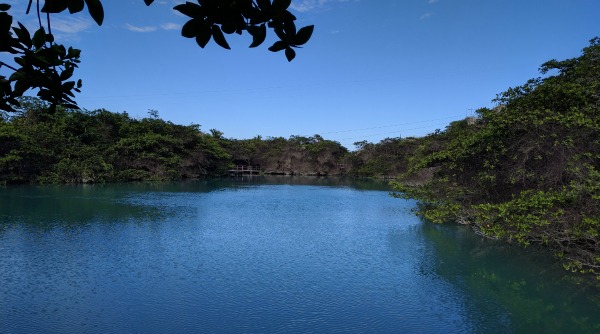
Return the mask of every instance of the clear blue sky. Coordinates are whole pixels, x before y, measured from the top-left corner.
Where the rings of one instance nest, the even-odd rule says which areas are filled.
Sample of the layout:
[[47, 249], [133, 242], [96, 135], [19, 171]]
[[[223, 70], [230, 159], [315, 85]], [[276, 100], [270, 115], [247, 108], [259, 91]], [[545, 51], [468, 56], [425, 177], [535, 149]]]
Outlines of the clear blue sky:
[[[290, 64], [282, 54], [268, 51], [269, 39], [259, 48], [249, 50], [250, 36], [227, 35], [232, 51], [224, 50], [212, 42], [203, 50], [194, 41], [180, 36], [180, 28], [186, 19], [172, 10], [173, 6], [184, 1], [158, 0], [148, 8], [139, 0], [104, 0], [105, 20], [103, 27], [97, 27], [86, 12], [54, 18], [54, 33], [65, 44], [82, 49], [82, 64], [76, 75], [84, 81], [83, 92], [77, 99], [80, 106], [87, 109], [103, 108], [116, 112], [126, 111], [133, 117], [146, 117], [149, 109], [157, 110], [161, 118], [180, 124], [199, 123], [205, 131], [214, 128], [224, 132], [226, 137], [239, 138], [320, 134], [351, 148], [353, 142], [364, 140], [375, 142], [387, 137], [420, 136], [443, 128], [451, 121], [463, 118], [473, 109], [493, 106], [491, 101], [498, 93], [538, 76], [538, 67], [547, 60], [577, 57], [593, 36], [600, 36], [599, 0], [293, 0], [292, 10], [298, 18], [298, 26], [315, 24], [314, 36]], [[4, 0], [14, 5], [12, 13], [30, 26], [35, 20], [35, 16], [23, 17], [27, 0]]]

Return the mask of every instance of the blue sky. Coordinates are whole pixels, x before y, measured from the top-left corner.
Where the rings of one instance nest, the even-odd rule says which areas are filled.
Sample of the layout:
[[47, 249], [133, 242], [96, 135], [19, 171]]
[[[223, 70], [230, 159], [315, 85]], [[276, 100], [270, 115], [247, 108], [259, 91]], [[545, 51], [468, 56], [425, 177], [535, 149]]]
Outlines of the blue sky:
[[[600, 35], [600, 0], [292, 0], [292, 10], [298, 18], [297, 26], [315, 24], [314, 36], [289, 64], [283, 54], [268, 51], [270, 38], [260, 47], [249, 50], [250, 36], [227, 35], [232, 51], [224, 50], [212, 42], [203, 50], [194, 41], [180, 36], [180, 28], [186, 20], [171, 8], [182, 1], [158, 0], [148, 8], [140, 0], [104, 0], [105, 21], [102, 27], [97, 27], [87, 13], [60, 16], [53, 19], [54, 32], [62, 43], [82, 49], [82, 63], [76, 76], [83, 79], [83, 92], [76, 97], [80, 107], [91, 110], [101, 108], [116, 112], [126, 111], [133, 117], [146, 117], [149, 109], [157, 110], [161, 118], [180, 124], [200, 124], [205, 131], [214, 128], [224, 132], [226, 137], [239, 138], [322, 134], [326, 139], [335, 140], [352, 149], [352, 142], [365, 140], [375, 142], [387, 137], [420, 136], [443, 128], [451, 121], [463, 118], [477, 108], [494, 106], [491, 101], [498, 93], [538, 76], [538, 67], [547, 60], [577, 57], [592, 37]], [[14, 5], [11, 13], [30, 26], [36, 21], [34, 15], [24, 16], [27, 0], [3, 0]]]

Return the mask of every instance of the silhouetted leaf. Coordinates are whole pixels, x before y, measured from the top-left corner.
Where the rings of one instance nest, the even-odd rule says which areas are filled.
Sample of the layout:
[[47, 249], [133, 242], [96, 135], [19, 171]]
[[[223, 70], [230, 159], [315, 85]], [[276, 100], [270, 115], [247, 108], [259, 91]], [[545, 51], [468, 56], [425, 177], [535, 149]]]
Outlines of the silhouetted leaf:
[[262, 11], [266, 11], [270, 9], [271, 7], [271, 1], [269, 0], [258, 0], [256, 1], [259, 7]]
[[314, 25], [310, 25], [312, 26], [307, 26], [300, 29], [297, 33], [293, 40], [295, 46], [296, 45], [302, 45], [306, 43], [311, 37], [314, 29]]
[[11, 5], [7, 4], [0, 4], [0, 11], [8, 11], [11, 7]]
[[293, 21], [286, 21], [283, 26], [283, 28], [285, 35], [289, 38], [294, 38], [296, 34], [296, 27]]
[[281, 12], [287, 10], [291, 3], [291, 0], [273, 0], [272, 7], [275, 12]]
[[41, 88], [37, 95], [42, 99], [48, 101], [53, 101], [53, 97], [50, 91], [47, 89]]
[[290, 12], [286, 10], [283, 14], [282, 19], [284, 20], [291, 21], [295, 21], [297, 19], [295, 15], [294, 15]]
[[204, 15], [204, 10], [197, 4], [196, 4], [189, 2], [184, 3], [186, 4], [181, 4], [174, 7], [173, 9], [178, 11], [184, 15], [188, 16], [189, 17], [196, 18], [200, 17]]
[[33, 37], [32, 39], [32, 43], [35, 48], [38, 49], [42, 47], [46, 40], [45, 37], [45, 32], [43, 28], [40, 28], [35, 32]]
[[213, 5], [214, 1], [212, 0], [198, 0], [199, 4], [202, 6], [209, 7]]
[[182, 28], [181, 33], [183, 37], [192, 38], [196, 37], [198, 33], [200, 22], [198, 19], [192, 19], [187, 22], [186, 22]]
[[229, 23], [226, 23], [222, 24], [221, 29], [224, 33], [228, 34], [232, 34], [233, 33], [237, 30], [236, 26], [228, 22]]
[[6, 50], [6, 49], [10, 50], [10, 32], [9, 32], [11, 28], [13, 20], [12, 16], [7, 14], [6, 12], [0, 12], [0, 47], [2, 50]]
[[10, 30], [13, 20], [13, 17], [5, 12], [0, 12], [0, 27], [4, 32]]
[[90, 14], [94, 20], [98, 25], [102, 25], [104, 17], [104, 11], [101, 2], [98, 0], [85, 0], [86, 5], [87, 3], [88, 10]]
[[291, 47], [287, 47], [285, 50], [285, 54], [288, 61], [289, 62], [290, 62], [295, 58], [296, 54], [296, 53]]
[[69, 58], [76, 58], [80, 57], [81, 50], [72, 48], [73, 47], [69, 47], [68, 52], [67, 54]]
[[63, 83], [61, 87], [64, 93], [65, 92], [70, 92], [75, 86], [75, 82], [73, 81], [69, 81], [64, 83]]
[[256, 25], [268, 22], [271, 19], [269, 15], [268, 16], [268, 11], [257, 9], [259, 10], [255, 9], [251, 11], [251, 15], [245, 15], [244, 13], [245, 18], [249, 20], [249, 24], [252, 25]]
[[65, 47], [63, 46], [65, 45], [57, 45], [53, 46], [57, 49], [57, 51], [60, 55], [62, 57], [66, 56], [67, 52]]
[[252, 48], [257, 47], [263, 43], [266, 37], [266, 28], [265, 24], [263, 24], [259, 26], [254, 26], [248, 27], [248, 32], [252, 35], [253, 39], [253, 41], [249, 48]]
[[206, 26], [202, 26], [198, 31], [196, 37], [196, 41], [198, 45], [202, 48], [204, 48], [210, 40], [212, 35], [211, 29], [210, 28]]
[[154, 1], [155, 0], [144, 0], [144, 2], [147, 6], [151, 5]]
[[18, 24], [20, 28], [17, 28], [13, 29], [15, 32], [20, 42], [24, 44], [29, 48], [33, 47], [32, 46], [32, 42], [29, 31], [27, 30], [25, 26], [18, 22]]
[[30, 88], [31, 88], [31, 85], [28, 80], [24, 79], [20, 80], [16, 80], [15, 84], [13, 92], [17, 95], [21, 95]]
[[72, 77], [74, 69], [73, 67], [69, 68], [68, 68], [61, 72], [60, 76], [60, 80], [63, 81], [68, 79], [71, 77]]
[[16, 63], [21, 66], [24, 67], [25, 67], [27, 63], [23, 57], [17, 57], [15, 58], [14, 59], [15, 63]]
[[285, 33], [281, 28], [278, 27], [273, 29], [276, 34], [280, 40], [285, 41], [289, 40], [288, 39], [287, 35]]
[[283, 50], [288, 46], [285, 42], [281, 41], [276, 41], [272, 46], [268, 48], [269, 51], [276, 52]]
[[9, 77], [9, 81], [15, 81], [19, 80], [26, 79], [27, 75], [24, 72], [20, 71], [16, 71]]
[[67, 9], [69, 4], [69, 0], [51, 0], [47, 1], [44, 1], [44, 4], [41, 10], [42, 12], [47, 13], [59, 13]]
[[230, 49], [230, 47], [227, 42], [221, 30], [217, 25], [213, 25], [212, 28], [212, 36], [215, 42], [222, 47], [226, 49]]
[[70, 0], [68, 4], [69, 13], [73, 14], [79, 12], [83, 10], [85, 4], [84, 0]]

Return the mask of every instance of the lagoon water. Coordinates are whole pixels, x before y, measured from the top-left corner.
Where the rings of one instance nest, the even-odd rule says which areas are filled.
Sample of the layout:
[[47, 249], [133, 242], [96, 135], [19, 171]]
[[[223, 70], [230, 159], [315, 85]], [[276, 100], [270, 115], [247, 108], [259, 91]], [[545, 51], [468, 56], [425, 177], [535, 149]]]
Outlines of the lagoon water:
[[464, 226], [438, 225], [422, 221], [410, 212], [416, 203], [392, 198], [385, 184], [315, 178], [260, 178], [178, 183], [42, 187], [24, 186], [0, 188], [0, 333], [322, 333], [343, 332], [384, 333], [508, 333], [517, 332], [546, 333], [600, 332], [600, 293], [592, 287], [568, 277], [557, 262], [541, 252], [513, 247], [478, 237]]

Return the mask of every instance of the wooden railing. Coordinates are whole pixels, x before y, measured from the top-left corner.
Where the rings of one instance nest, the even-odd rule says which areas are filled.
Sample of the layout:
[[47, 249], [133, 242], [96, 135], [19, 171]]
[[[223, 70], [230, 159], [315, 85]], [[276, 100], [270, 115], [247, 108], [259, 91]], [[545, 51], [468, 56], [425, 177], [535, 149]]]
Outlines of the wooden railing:
[[261, 171], [260, 165], [253, 165], [255, 166], [249, 165], [238, 165], [234, 168], [229, 171], [236, 172], [260, 172], [260, 169]]

